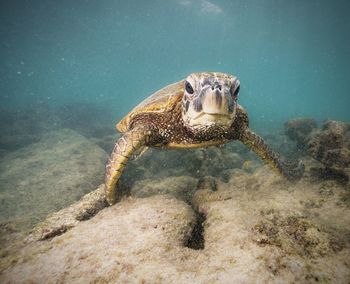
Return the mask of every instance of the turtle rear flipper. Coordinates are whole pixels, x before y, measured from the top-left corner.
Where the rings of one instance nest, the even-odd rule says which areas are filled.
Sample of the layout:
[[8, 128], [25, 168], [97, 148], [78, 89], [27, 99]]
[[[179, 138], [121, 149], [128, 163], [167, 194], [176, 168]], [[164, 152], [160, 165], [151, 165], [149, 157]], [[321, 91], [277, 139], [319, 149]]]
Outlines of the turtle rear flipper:
[[252, 150], [266, 163], [273, 169], [277, 171], [289, 180], [294, 181], [298, 180], [302, 177], [305, 168], [303, 162], [299, 161], [294, 162], [285, 160], [272, 150], [269, 147], [261, 137], [253, 132], [248, 128], [241, 134], [240, 140]]
[[124, 168], [129, 159], [131, 155], [141, 147], [148, 143], [151, 135], [151, 131], [147, 128], [143, 127], [138, 127], [127, 132], [117, 141], [111, 154], [108, 160], [106, 165], [105, 180], [105, 193], [106, 199], [109, 205], [113, 205], [116, 201], [116, 193], [115, 188]]

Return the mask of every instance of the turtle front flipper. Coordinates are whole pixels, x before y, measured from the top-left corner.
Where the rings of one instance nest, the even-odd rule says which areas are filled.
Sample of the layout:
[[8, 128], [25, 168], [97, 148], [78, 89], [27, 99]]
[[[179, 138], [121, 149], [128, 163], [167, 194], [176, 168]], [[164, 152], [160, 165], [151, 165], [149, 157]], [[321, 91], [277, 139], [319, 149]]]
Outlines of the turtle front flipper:
[[266, 163], [273, 169], [277, 171], [288, 179], [288, 180], [293, 181], [300, 179], [302, 177], [305, 168], [303, 163], [301, 161], [297, 162], [293, 162], [282, 159], [280, 155], [271, 150], [269, 147], [261, 137], [253, 132], [248, 128], [242, 133], [240, 140], [247, 146], [251, 149]]
[[105, 180], [105, 193], [106, 199], [109, 205], [113, 205], [116, 201], [116, 192], [115, 187], [130, 156], [137, 150], [141, 147], [145, 145], [149, 142], [152, 133], [149, 128], [140, 127], [131, 130], [127, 132], [119, 139], [118, 139], [110, 156], [108, 160], [106, 165]]

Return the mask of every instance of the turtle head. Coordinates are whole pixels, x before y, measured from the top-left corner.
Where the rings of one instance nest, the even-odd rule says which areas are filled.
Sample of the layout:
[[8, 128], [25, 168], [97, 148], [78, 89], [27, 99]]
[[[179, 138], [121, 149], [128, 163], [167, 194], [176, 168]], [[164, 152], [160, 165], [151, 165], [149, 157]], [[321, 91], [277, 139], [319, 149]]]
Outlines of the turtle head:
[[234, 76], [224, 73], [208, 72], [190, 74], [184, 81], [184, 95], [182, 101], [182, 117], [186, 126], [194, 130], [218, 126], [223, 129], [228, 129], [232, 124], [235, 118], [238, 94], [240, 86], [239, 80]]

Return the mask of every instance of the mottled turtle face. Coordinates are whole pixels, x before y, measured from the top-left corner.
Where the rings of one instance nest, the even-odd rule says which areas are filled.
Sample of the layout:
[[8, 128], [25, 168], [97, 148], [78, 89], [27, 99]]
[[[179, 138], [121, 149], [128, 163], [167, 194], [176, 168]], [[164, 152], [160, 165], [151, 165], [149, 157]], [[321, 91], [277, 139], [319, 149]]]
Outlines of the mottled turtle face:
[[183, 109], [182, 118], [187, 126], [194, 129], [219, 125], [222, 128], [229, 128], [232, 124], [235, 117], [236, 108], [238, 95], [240, 84], [239, 80], [234, 76], [224, 73], [210, 72], [204, 72], [202, 73], [193, 73], [186, 78], [184, 82], [184, 88], [185, 92], [183, 97], [182, 104]]

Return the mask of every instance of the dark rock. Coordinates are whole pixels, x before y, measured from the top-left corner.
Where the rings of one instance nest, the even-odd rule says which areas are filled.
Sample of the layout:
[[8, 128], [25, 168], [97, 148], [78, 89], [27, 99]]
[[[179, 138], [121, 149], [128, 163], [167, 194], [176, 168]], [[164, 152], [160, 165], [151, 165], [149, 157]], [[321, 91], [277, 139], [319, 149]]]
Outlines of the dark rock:
[[333, 166], [342, 168], [349, 167], [350, 165], [350, 150], [343, 147], [341, 148], [335, 149], [331, 149], [324, 153], [324, 164], [329, 166]]
[[308, 153], [314, 158], [318, 160], [328, 167], [333, 167], [342, 168], [349, 167], [350, 163], [350, 150], [348, 146], [349, 142], [347, 138], [349, 133], [350, 125], [342, 122], [332, 121], [326, 121], [323, 125], [321, 130], [314, 131], [310, 136], [309, 134], [307, 146], [308, 148]]
[[298, 119], [289, 120], [289, 121], [285, 123], [285, 131], [288, 137], [296, 141], [300, 145], [305, 146], [305, 144], [309, 135], [313, 130], [317, 128], [317, 125], [315, 120], [314, 119], [306, 118], [296, 118]]

